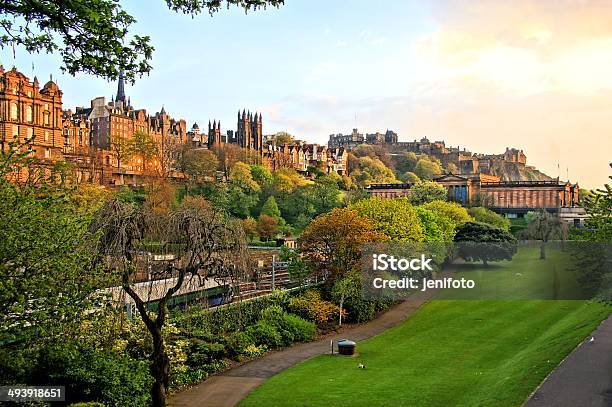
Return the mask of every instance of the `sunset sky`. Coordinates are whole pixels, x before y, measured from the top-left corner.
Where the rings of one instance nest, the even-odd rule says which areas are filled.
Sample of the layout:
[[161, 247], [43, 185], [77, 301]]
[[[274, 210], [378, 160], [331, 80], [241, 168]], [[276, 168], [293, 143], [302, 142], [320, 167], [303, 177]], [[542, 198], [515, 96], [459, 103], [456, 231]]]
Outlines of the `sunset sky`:
[[[577, 181], [584, 187], [598, 187], [608, 180], [608, 162], [612, 161], [612, 1], [533, 0], [433, 1], [363, 1], [287, 0], [284, 7], [246, 14], [237, 10], [225, 10], [211, 18], [207, 14], [193, 18], [171, 13], [162, 0], [145, 2], [127, 1], [125, 8], [138, 19], [133, 32], [151, 35], [154, 47], [153, 72], [126, 89], [134, 106], [156, 112], [163, 105], [171, 115], [185, 117], [189, 126], [196, 121], [203, 129], [210, 119], [220, 119], [224, 129], [235, 129], [236, 110], [244, 108], [263, 112], [265, 134], [285, 130], [307, 141], [326, 143], [330, 133], [349, 133], [354, 126], [363, 132], [395, 130], [403, 141], [425, 136], [476, 152], [501, 153], [506, 146], [524, 149], [529, 163], [550, 175]], [[4, 49], [0, 55], [5, 68], [15, 65], [31, 78], [32, 68], [42, 82], [51, 72], [64, 92], [65, 108], [87, 104], [94, 96], [112, 96], [117, 85], [83, 75], [74, 78], [60, 73], [58, 56], [30, 55], [18, 49], [14, 60], [12, 50]]]

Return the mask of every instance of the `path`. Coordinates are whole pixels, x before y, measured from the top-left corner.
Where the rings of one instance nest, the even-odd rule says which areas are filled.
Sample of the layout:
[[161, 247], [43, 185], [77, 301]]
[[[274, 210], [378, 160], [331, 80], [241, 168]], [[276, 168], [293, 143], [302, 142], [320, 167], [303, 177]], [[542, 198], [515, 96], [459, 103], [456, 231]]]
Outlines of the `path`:
[[600, 407], [612, 407], [612, 316], [609, 316], [592, 334], [594, 341], [589, 340], [590, 336], [575, 349], [545, 380], [524, 405], [524, 407], [575, 407], [579, 406]]
[[429, 290], [425, 292], [418, 292], [412, 295], [410, 299], [403, 302], [392, 308], [374, 320], [348, 329], [339, 334], [327, 336], [323, 339], [308, 343], [299, 344], [263, 357], [215, 376], [189, 389], [179, 392], [170, 398], [169, 403], [170, 407], [229, 407], [234, 406], [256, 387], [272, 376], [294, 365], [312, 357], [330, 351], [330, 339], [336, 341], [342, 338], [348, 338], [358, 342], [378, 334], [394, 326], [403, 321], [414, 312], [433, 295], [434, 290]]

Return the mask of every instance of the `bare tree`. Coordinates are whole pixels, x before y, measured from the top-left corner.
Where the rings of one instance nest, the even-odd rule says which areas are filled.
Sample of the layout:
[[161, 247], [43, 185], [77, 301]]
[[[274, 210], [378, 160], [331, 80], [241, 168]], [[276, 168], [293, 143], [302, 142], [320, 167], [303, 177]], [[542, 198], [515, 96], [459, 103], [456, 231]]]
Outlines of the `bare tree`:
[[[208, 279], [229, 279], [233, 276], [247, 271], [247, 257], [242, 228], [234, 221], [226, 218], [224, 214], [215, 210], [203, 197], [187, 197], [179, 208], [166, 211], [155, 211], [145, 205], [141, 208], [121, 202], [115, 198], [108, 201], [95, 217], [91, 230], [100, 234], [99, 251], [100, 259], [109, 270], [119, 272], [123, 289], [132, 299], [152, 338], [151, 373], [155, 380], [152, 390], [152, 404], [157, 407], [165, 406], [170, 374], [170, 364], [161, 331], [166, 321], [168, 300], [180, 291], [187, 279], [198, 279], [201, 286]], [[155, 278], [150, 280], [148, 290], [132, 283], [131, 276], [147, 267]], [[158, 302], [156, 313], [149, 313], [147, 303], [153, 300]], [[162, 260], [152, 264], [147, 260], [153, 254], [161, 254]]]

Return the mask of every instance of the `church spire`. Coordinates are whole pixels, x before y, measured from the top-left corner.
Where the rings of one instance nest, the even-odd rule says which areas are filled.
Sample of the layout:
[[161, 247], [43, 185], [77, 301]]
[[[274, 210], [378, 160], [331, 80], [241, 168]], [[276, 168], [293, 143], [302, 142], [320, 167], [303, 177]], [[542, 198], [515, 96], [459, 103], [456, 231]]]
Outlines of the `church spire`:
[[125, 89], [124, 80], [124, 72], [125, 71], [121, 70], [119, 77], [117, 92], [117, 94], [115, 100], [118, 101], [122, 101], [125, 105], [126, 101]]

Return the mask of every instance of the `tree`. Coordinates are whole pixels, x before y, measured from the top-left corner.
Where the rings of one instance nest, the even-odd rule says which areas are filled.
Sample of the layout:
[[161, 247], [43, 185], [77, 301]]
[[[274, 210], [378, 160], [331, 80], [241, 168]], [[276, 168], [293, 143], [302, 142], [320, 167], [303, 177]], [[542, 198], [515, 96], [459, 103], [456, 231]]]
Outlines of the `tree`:
[[[0, 24], [5, 32], [0, 37], [0, 47], [21, 46], [29, 53], [60, 53], [63, 63], [61, 70], [72, 75], [82, 72], [113, 80], [117, 78], [122, 72], [125, 77], [132, 80], [136, 77], [150, 72], [152, 68], [149, 62], [152, 58], [153, 48], [150, 43], [150, 37], [131, 34], [132, 24], [137, 21], [122, 8], [118, 1], [110, 0], [76, 0], [69, 2], [54, 2], [38, 0], [18, 0], [0, 2]], [[283, 0], [196, 0], [192, 1], [176, 0], [167, 0], [166, 3], [171, 10], [192, 15], [207, 12], [212, 15], [220, 10], [223, 5], [235, 5], [248, 11], [253, 9], [264, 8], [269, 5], [277, 7], [283, 4]]]
[[336, 281], [332, 289], [332, 295], [339, 305], [340, 310], [339, 315], [339, 326], [342, 326], [342, 317], [344, 304], [346, 299], [361, 296], [361, 281], [360, 274], [354, 271], [349, 271], [345, 276]]
[[414, 172], [410, 172], [409, 170], [409, 172], [405, 172], [404, 174], [400, 176], [400, 179], [405, 182], [412, 184], [414, 184], [420, 181], [420, 179]]
[[260, 238], [261, 238], [267, 241], [274, 237], [278, 234], [278, 220], [271, 216], [265, 214], [261, 214], [258, 219], [257, 224], [257, 230], [259, 234]]
[[417, 155], [413, 152], [404, 152], [403, 154], [397, 155], [393, 157], [395, 162], [395, 168], [399, 175], [400, 174], [410, 172], [414, 172], [418, 159]]
[[188, 181], [188, 189], [192, 186], [201, 186], [206, 183], [216, 181], [216, 172], [219, 165], [219, 162], [216, 156], [212, 151], [208, 150], [195, 149], [186, 145], [183, 148], [178, 161], [178, 167], [185, 175]]
[[424, 238], [423, 232], [418, 215], [414, 208], [406, 198], [389, 199], [385, 199], [377, 197], [373, 197], [368, 199], [362, 200], [348, 207], [354, 210], [360, 215], [368, 218], [374, 224], [377, 231], [387, 236], [389, 240], [399, 242], [422, 242]]
[[307, 259], [314, 269], [322, 272], [329, 271], [330, 275], [328, 282], [332, 285], [338, 276], [342, 276], [348, 271], [358, 267], [361, 254], [361, 246], [366, 243], [379, 242], [389, 240], [386, 236], [376, 230], [374, 223], [354, 210], [346, 208], [335, 208], [331, 212], [320, 215], [311, 221], [298, 240], [299, 245], [302, 255]]
[[546, 257], [545, 248], [548, 241], [555, 239], [560, 239], [565, 240], [567, 233], [567, 229], [565, 225], [558, 216], [555, 216], [544, 210], [537, 212], [529, 212], [527, 215], [528, 223], [527, 228], [521, 232], [521, 236], [526, 239], [540, 240], [540, 259], [545, 259]]
[[265, 202], [262, 208], [260, 213], [274, 218], [278, 221], [282, 218], [280, 210], [274, 197], [275, 196], [270, 196]]
[[[603, 187], [590, 192], [583, 197], [583, 201], [586, 212], [589, 216], [586, 221], [586, 226], [588, 230], [586, 236], [589, 241], [598, 242], [603, 242], [607, 243], [612, 242], [612, 186], [606, 183]], [[612, 175], [608, 178], [612, 179]]]
[[282, 146], [286, 144], [291, 145], [294, 141], [294, 137], [290, 134], [289, 133], [284, 131], [281, 131], [274, 134], [272, 139], [274, 144], [278, 146]]
[[430, 180], [438, 176], [442, 173], [442, 169], [440, 164], [438, 160], [434, 158], [431, 158], [423, 154], [418, 160], [415, 167], [414, 171], [417, 176], [421, 179], [426, 179]]
[[510, 222], [507, 218], [496, 213], [486, 208], [482, 207], [473, 207], [468, 210], [470, 216], [471, 216], [478, 222], [489, 224], [489, 225], [500, 228], [504, 230], [509, 231], [510, 227]]
[[432, 181], [418, 181], [410, 187], [409, 201], [414, 205], [420, 205], [434, 201], [445, 201], [447, 197], [447, 190], [441, 185]]
[[491, 261], [511, 260], [513, 256], [517, 251], [517, 240], [513, 235], [506, 231], [483, 223], [473, 222], [468, 222], [458, 227], [457, 232], [454, 239], [457, 245], [458, 253], [461, 257], [467, 261], [482, 261], [485, 266]]
[[[98, 213], [91, 226], [92, 232], [100, 236], [98, 248], [99, 261], [107, 270], [120, 272], [123, 289], [133, 300], [152, 340], [153, 349], [150, 368], [154, 381], [152, 388], [152, 406], [165, 406], [169, 380], [170, 364], [162, 333], [162, 329], [166, 323], [168, 301], [179, 291], [187, 278], [198, 279], [202, 284], [208, 277], [234, 282], [235, 276], [247, 270], [246, 251], [242, 229], [237, 223], [229, 221], [222, 212], [216, 210], [201, 197], [186, 197], [179, 208], [172, 210], [168, 216], [158, 216], [157, 212], [152, 213], [145, 207], [140, 208], [111, 198]], [[131, 276], [147, 267], [152, 269], [151, 273], [160, 279], [148, 284], [156, 284], [156, 290], [159, 294], [157, 310], [150, 314], [146, 304], [151, 300], [152, 287], [142, 291], [131, 282]], [[142, 254], [151, 251], [164, 255], [165, 260], [150, 264]]]
[[244, 232], [245, 235], [248, 240], [251, 241], [256, 237], [258, 236], [257, 223], [257, 221], [251, 217], [247, 217], [246, 219], [241, 220], [242, 225]]
[[258, 184], [262, 188], [272, 182], [272, 174], [268, 168], [262, 165], [257, 164], [255, 165], [251, 165], [251, 174], [253, 178]]
[[368, 156], [359, 158], [355, 169], [349, 172], [351, 176], [359, 185], [364, 186], [373, 183], [392, 183], [396, 181], [393, 171], [377, 158], [372, 158]]
[[232, 214], [244, 218], [250, 216], [252, 209], [256, 206], [259, 201], [259, 194], [261, 190], [260, 186], [255, 181], [252, 176], [250, 166], [242, 162], [237, 162], [232, 168], [229, 175], [228, 180], [229, 209]]
[[147, 163], [157, 156], [159, 149], [158, 143], [147, 133], [138, 131], [134, 133], [131, 141], [129, 149], [131, 155], [139, 157], [141, 161], [143, 174], [146, 171]]
[[443, 221], [438, 223], [442, 228], [445, 242], [452, 242], [458, 227], [466, 222], [473, 221], [473, 219], [469, 214], [467, 210], [457, 203], [442, 201], [433, 201], [423, 205], [424, 208], [433, 211]]
[[110, 149], [117, 161], [117, 168], [121, 168], [121, 164], [132, 156], [133, 152], [132, 148], [133, 146], [131, 140], [123, 135], [118, 134], [110, 139]]
[[421, 226], [423, 230], [425, 242], [444, 242], [444, 228], [445, 230], [444, 220], [440, 218], [440, 215], [430, 210], [418, 206], [414, 208], [419, 218]]

